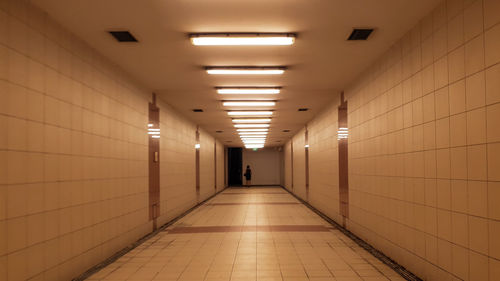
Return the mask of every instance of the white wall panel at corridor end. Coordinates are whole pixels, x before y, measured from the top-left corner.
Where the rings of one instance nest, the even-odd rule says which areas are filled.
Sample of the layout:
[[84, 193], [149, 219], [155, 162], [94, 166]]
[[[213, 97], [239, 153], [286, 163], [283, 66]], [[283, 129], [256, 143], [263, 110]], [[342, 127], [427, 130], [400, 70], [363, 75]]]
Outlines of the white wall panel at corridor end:
[[248, 149], [243, 149], [243, 173], [245, 170], [247, 165], [250, 165], [252, 172], [252, 185], [279, 185], [281, 180], [280, 179], [281, 168], [280, 155], [281, 152], [274, 148], [266, 148], [255, 151]]

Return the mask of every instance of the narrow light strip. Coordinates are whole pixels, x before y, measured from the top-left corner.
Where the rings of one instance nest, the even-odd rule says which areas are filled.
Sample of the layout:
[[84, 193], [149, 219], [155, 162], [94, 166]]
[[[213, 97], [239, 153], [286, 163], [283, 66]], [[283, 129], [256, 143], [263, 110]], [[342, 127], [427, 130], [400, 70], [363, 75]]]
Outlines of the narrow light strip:
[[228, 114], [230, 116], [269, 116], [273, 115], [273, 112], [271, 111], [229, 111]]
[[239, 128], [266, 128], [270, 127], [270, 124], [235, 124], [234, 127]]
[[264, 128], [266, 129], [262, 128], [258, 128], [260, 129], [237, 129], [238, 132], [266, 132], [270, 129]]
[[246, 145], [249, 144], [259, 144], [264, 145], [265, 143], [265, 141], [250, 141], [246, 142], [242, 142]]
[[217, 93], [220, 94], [279, 94], [280, 92], [280, 88], [217, 88]]
[[206, 70], [208, 74], [219, 75], [280, 75], [284, 73], [285, 69], [282, 67], [207, 67]]
[[246, 34], [230, 33], [228, 34], [194, 34], [190, 35], [191, 41], [193, 45], [198, 46], [267, 46], [271, 45], [278, 46], [285, 46], [294, 44], [295, 40], [295, 34], [275, 34], [271, 33], [265, 34]]
[[265, 137], [241, 137], [242, 140], [264, 140], [267, 138]]
[[161, 133], [159, 132], [148, 132], [148, 134], [153, 135], [158, 135]]
[[232, 102], [226, 101], [228, 102], [223, 102], [223, 106], [241, 106], [245, 107], [264, 106], [275, 106], [276, 104], [276, 102], [272, 101], [259, 102], [239, 101], [230, 101]]
[[271, 122], [271, 119], [267, 118], [264, 118], [260, 119], [233, 119], [232, 122], [235, 123], [266, 123]]
[[249, 144], [244, 146], [248, 149], [255, 148], [262, 148], [265, 146], [263, 145], [253, 145]]
[[239, 132], [239, 135], [242, 136], [263, 136], [267, 135], [267, 132]]
[[150, 137], [155, 138], [159, 139], [160, 137], [160, 135], [154, 135]]

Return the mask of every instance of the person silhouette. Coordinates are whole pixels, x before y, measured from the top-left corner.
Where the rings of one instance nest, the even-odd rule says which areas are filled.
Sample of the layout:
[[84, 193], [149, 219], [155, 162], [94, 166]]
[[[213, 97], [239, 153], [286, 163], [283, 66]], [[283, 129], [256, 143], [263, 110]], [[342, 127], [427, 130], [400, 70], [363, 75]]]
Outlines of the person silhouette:
[[249, 165], [247, 165], [246, 170], [244, 175], [246, 180], [246, 185], [248, 188], [251, 184], [251, 179], [252, 173], [251, 169]]

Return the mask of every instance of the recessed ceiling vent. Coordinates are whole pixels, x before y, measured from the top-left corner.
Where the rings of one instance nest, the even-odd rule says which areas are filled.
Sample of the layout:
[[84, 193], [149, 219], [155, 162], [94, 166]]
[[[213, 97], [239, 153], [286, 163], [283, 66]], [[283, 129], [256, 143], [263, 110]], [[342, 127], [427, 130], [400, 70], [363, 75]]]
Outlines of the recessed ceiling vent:
[[282, 131], [284, 132], [290, 132], [290, 130], [286, 129], [284, 130]]
[[196, 112], [203, 112], [203, 109], [194, 109], [191, 111]]
[[349, 37], [348, 36], [348, 40], [367, 40], [370, 35], [373, 31], [373, 29], [353, 29], [353, 30]]
[[303, 111], [308, 111], [308, 108], [299, 108], [298, 111], [305, 112]]
[[109, 31], [110, 34], [119, 42], [138, 42], [138, 40], [128, 31]]
[[223, 133], [223, 131], [221, 130], [218, 130], [214, 132], [218, 133]]

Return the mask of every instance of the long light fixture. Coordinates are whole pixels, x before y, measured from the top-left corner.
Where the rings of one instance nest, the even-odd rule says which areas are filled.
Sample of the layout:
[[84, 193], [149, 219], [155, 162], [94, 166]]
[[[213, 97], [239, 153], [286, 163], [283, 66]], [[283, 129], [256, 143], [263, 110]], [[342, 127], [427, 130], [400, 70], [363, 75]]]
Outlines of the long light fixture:
[[270, 127], [270, 124], [235, 124], [234, 127], [239, 128], [266, 128]]
[[262, 148], [265, 146], [262, 144], [249, 144], [245, 145], [245, 148], [249, 149], [256, 148]]
[[253, 34], [247, 33], [209, 33], [207, 34], [191, 34], [190, 36], [192, 44], [196, 46], [260, 46], [273, 45], [284, 46], [294, 44], [295, 40], [295, 34], [265, 33], [257, 33]]
[[249, 129], [247, 128], [243, 129], [241, 128], [236, 130], [239, 132], [267, 132], [268, 130], [268, 128], [257, 128]]
[[233, 106], [250, 107], [275, 106], [277, 102], [273, 101], [225, 101], [227, 102], [223, 102], [223, 106]]
[[242, 140], [243, 143], [248, 144], [263, 144], [267, 141], [265, 139], [263, 140]]
[[244, 140], [265, 140], [266, 138], [266, 136], [256, 136], [250, 137], [246, 136], [242, 136], [241, 139]]
[[258, 119], [232, 119], [232, 122], [235, 123], [266, 123], [271, 122], [271, 119], [269, 118], [262, 118]]
[[231, 66], [227, 67], [206, 67], [207, 74], [222, 75], [282, 75], [285, 71], [285, 67], [276, 67], [270, 66], [262, 67], [246, 66], [238, 67]]
[[228, 115], [231, 116], [269, 116], [273, 115], [273, 111], [228, 111]]
[[239, 132], [239, 135], [242, 136], [263, 136], [267, 135], [267, 132]]
[[280, 88], [255, 87], [248, 87], [232, 88], [228, 87], [226, 88], [222, 87], [218, 87], [220, 88], [216, 88], [218, 94], [279, 94], [280, 92]]
[[266, 139], [267, 137], [267, 135], [240, 135], [240, 137], [242, 140], [245, 139]]

